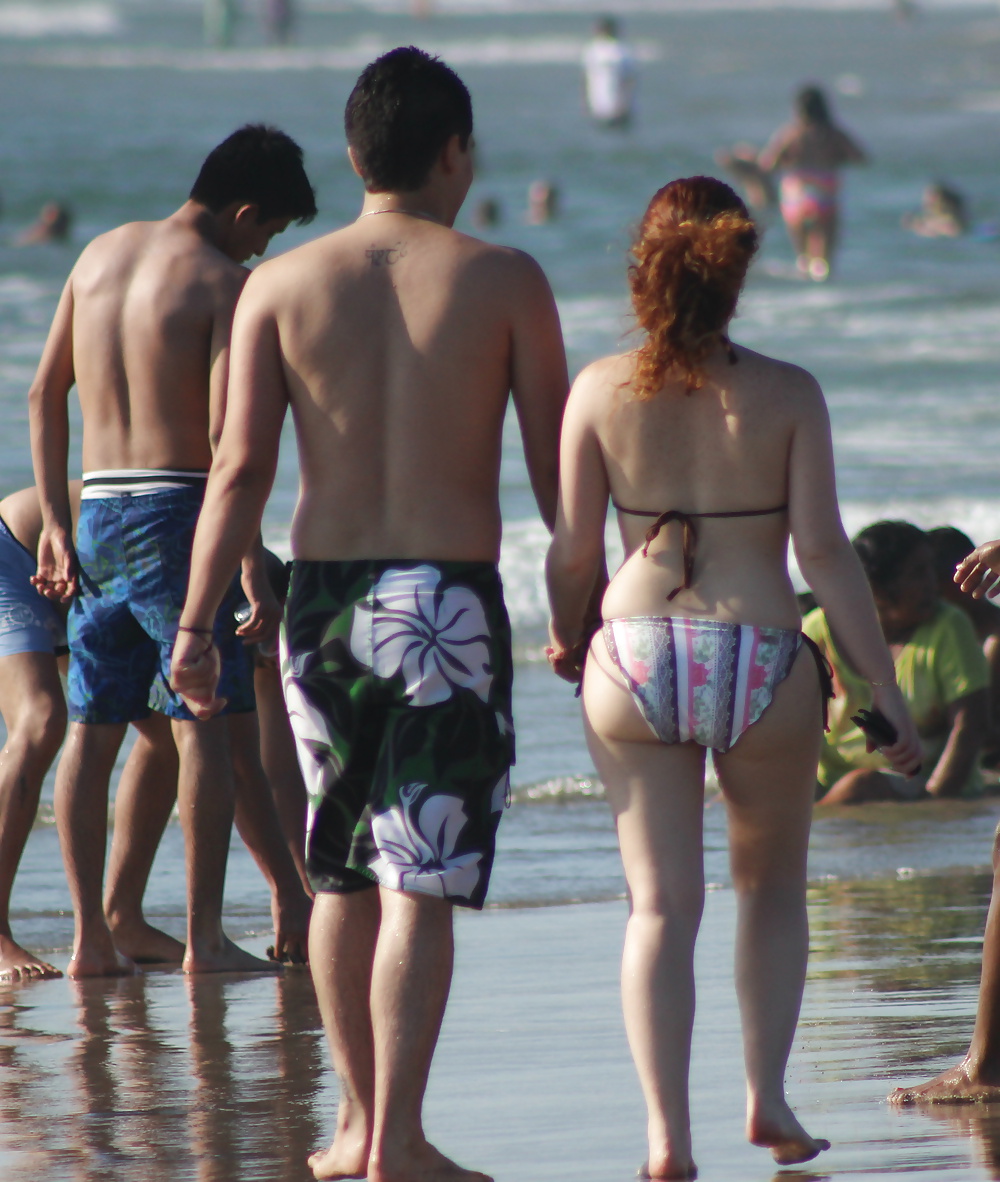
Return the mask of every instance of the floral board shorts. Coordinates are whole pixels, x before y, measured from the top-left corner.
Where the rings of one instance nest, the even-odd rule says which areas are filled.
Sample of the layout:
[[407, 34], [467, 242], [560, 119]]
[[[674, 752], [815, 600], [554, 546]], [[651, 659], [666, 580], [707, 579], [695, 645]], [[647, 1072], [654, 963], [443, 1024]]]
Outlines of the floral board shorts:
[[29, 552], [0, 517], [0, 658], [30, 652], [60, 654], [66, 652], [65, 628], [60, 613], [52, 603], [37, 592], [30, 581], [37, 568], [36, 556]]
[[348, 893], [375, 885], [427, 894], [477, 909], [483, 906], [492, 866], [498, 822], [509, 797], [509, 769], [515, 757], [511, 707], [512, 663], [509, 626], [497, 568], [485, 562], [430, 562], [382, 560], [294, 561], [281, 643], [283, 688], [309, 798], [306, 863], [311, 885], [319, 892]]

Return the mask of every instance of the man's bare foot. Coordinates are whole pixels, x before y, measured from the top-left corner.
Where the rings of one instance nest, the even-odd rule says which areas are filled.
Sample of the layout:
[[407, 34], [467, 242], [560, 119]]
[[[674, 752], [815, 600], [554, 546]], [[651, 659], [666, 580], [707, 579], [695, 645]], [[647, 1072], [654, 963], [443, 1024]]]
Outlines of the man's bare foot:
[[888, 1097], [889, 1102], [898, 1105], [948, 1103], [984, 1103], [1000, 1100], [1000, 1078], [994, 1073], [984, 1072], [981, 1067], [974, 1067], [967, 1058], [924, 1084], [906, 1088], [897, 1088]]
[[9, 936], [0, 935], [0, 983], [18, 983], [34, 980], [59, 978], [63, 974], [57, 968], [21, 947]]
[[[654, 1182], [661, 1180], [677, 1180], [696, 1179], [698, 1174], [697, 1167], [689, 1156], [680, 1161], [675, 1157], [668, 1154], [658, 1160], [652, 1158], [641, 1166], [637, 1172], [637, 1177], [644, 1179], [650, 1179]], [[651, 1169], [650, 1161], [654, 1161], [655, 1167], [655, 1172]]]
[[184, 960], [185, 944], [143, 920], [132, 923], [114, 921], [110, 916], [108, 920], [117, 948], [139, 965], [179, 964]]
[[495, 1182], [491, 1177], [482, 1173], [465, 1169], [446, 1157], [426, 1140], [415, 1145], [399, 1146], [393, 1151], [384, 1151], [378, 1159], [373, 1155], [368, 1164], [367, 1182]]
[[367, 1174], [367, 1148], [363, 1151], [363, 1156], [356, 1151], [345, 1151], [335, 1142], [328, 1150], [318, 1151], [309, 1156], [308, 1165], [316, 1179], [325, 1182], [347, 1179], [365, 1179]]
[[783, 1102], [767, 1113], [760, 1109], [748, 1116], [747, 1137], [752, 1144], [769, 1149], [776, 1163], [780, 1165], [790, 1165], [812, 1160], [821, 1152], [830, 1148], [830, 1142], [824, 1139], [813, 1138], [806, 1132], [787, 1105]]
[[113, 948], [104, 952], [86, 945], [73, 953], [67, 968], [67, 976], [72, 979], [79, 979], [101, 977], [117, 977], [134, 976], [140, 973], [139, 967], [129, 958]]
[[182, 964], [184, 973], [227, 972], [253, 972], [276, 973], [281, 971], [280, 964], [259, 958], [240, 948], [224, 936], [221, 945], [196, 949], [193, 944], [188, 946]]
[[275, 930], [275, 942], [267, 951], [268, 958], [282, 964], [308, 965], [308, 933], [313, 901], [296, 882], [297, 889], [292, 897], [279, 899], [273, 895], [272, 902], [272, 919]]

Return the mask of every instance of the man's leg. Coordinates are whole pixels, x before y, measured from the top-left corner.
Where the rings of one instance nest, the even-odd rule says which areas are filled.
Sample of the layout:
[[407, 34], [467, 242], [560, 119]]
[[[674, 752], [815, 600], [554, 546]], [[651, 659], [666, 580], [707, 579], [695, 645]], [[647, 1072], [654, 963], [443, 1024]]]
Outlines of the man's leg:
[[335, 1138], [329, 1149], [311, 1155], [309, 1165], [317, 1179], [365, 1178], [368, 1171], [374, 1113], [374, 1055], [370, 1003], [373, 962], [381, 915], [379, 891], [376, 887], [347, 894], [318, 893], [315, 899], [309, 933], [309, 957], [314, 985], [340, 1090]]
[[103, 724], [73, 722], [57, 772], [55, 788], [55, 810], [58, 832], [75, 916], [75, 942], [67, 973], [72, 977], [127, 975], [135, 971], [135, 964], [116, 950], [103, 912], [102, 891], [107, 835], [108, 789], [113, 768], [127, 725], [123, 723]]
[[148, 718], [134, 724], [138, 734], [120, 778], [115, 798], [113, 835], [108, 865], [104, 903], [105, 915], [117, 947], [139, 964], [181, 963], [184, 955], [185, 944], [149, 924], [143, 913], [143, 897], [158, 847], [177, 797], [178, 760], [170, 722], [164, 715], [154, 712]]
[[234, 811], [234, 792], [227, 716], [204, 721], [173, 720], [173, 730], [179, 758], [178, 803], [186, 850], [188, 936], [183, 965], [185, 972], [232, 971], [273, 971], [275, 966], [238, 948], [222, 931], [222, 906], [226, 865]]
[[422, 1104], [451, 982], [454, 950], [451, 903], [441, 898], [380, 888], [382, 917], [372, 970], [371, 1009], [375, 1070], [375, 1098], [371, 1153], [368, 1165], [368, 1182], [483, 1182], [488, 1176], [463, 1169], [443, 1156], [425, 1138], [422, 1126]]
[[274, 665], [258, 664], [253, 675], [260, 734], [260, 759], [272, 791], [284, 835], [304, 888], [311, 894], [305, 867], [305, 837], [307, 818], [307, 794], [295, 751], [295, 741], [283, 695], [279, 671]]
[[228, 715], [235, 789], [235, 818], [238, 831], [268, 883], [272, 898], [272, 918], [275, 929], [274, 959], [299, 964], [306, 964], [311, 902], [304, 889], [283, 832], [274, 797], [260, 758], [260, 733], [256, 711]]
[[7, 741], [0, 755], [0, 982], [61, 976], [56, 968], [25, 950], [13, 940], [9, 919], [11, 892], [19, 863], [36, 815], [42, 783], [62, 741], [66, 726], [66, 710], [55, 657], [47, 652], [22, 652], [0, 658], [0, 711], [7, 729]]
[[887, 1098], [894, 1104], [976, 1102], [1000, 1100], [1000, 828], [994, 840], [993, 860], [994, 879], [984, 938], [980, 989], [974, 1031], [968, 1052], [962, 1061], [925, 1084], [914, 1087], [897, 1089]]

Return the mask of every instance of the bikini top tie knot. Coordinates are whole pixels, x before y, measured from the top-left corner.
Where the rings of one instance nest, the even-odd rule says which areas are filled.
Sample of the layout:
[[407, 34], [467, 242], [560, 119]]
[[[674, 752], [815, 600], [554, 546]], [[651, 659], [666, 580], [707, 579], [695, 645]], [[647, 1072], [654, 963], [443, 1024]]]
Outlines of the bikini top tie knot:
[[691, 587], [693, 580], [695, 551], [697, 543], [697, 532], [693, 518], [737, 518], [762, 516], [785, 512], [788, 507], [787, 503], [772, 508], [751, 510], [706, 512], [689, 512], [673, 509], [663, 512], [638, 510], [624, 507], [612, 500], [612, 504], [618, 512], [630, 515], [652, 517], [656, 519], [646, 533], [642, 556], [647, 558], [649, 547], [664, 526], [675, 521], [682, 525], [682, 551], [683, 581], [667, 595], [667, 600], [672, 601], [678, 593]]

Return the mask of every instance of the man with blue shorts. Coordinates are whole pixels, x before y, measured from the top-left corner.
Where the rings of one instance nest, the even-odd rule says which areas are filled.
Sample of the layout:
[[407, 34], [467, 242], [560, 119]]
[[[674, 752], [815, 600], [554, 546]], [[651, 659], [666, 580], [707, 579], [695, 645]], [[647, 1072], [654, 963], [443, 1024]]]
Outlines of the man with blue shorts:
[[[69, 976], [103, 976], [135, 971], [133, 963], [116, 948], [102, 908], [108, 788], [114, 762], [128, 723], [158, 712], [170, 717], [180, 763], [178, 799], [187, 852], [188, 924], [185, 971], [261, 970], [272, 967], [229, 942], [221, 927], [222, 896], [233, 808], [230, 738], [225, 714], [206, 723], [196, 720], [170, 688], [167, 672], [187, 580], [191, 543], [213, 451], [224, 415], [232, 315], [248, 273], [240, 263], [264, 252], [273, 235], [316, 214], [313, 192], [302, 166], [302, 150], [280, 131], [259, 125], [241, 128], [210, 153], [185, 204], [163, 221], [128, 224], [99, 237], [85, 249], [66, 283], [30, 394], [32, 450], [43, 517], [35, 585], [48, 598], [70, 604], [69, 736], [57, 775], [54, 804], [77, 926]], [[240, 641], [264, 637], [277, 620], [277, 605], [268, 585], [259, 539], [243, 561], [243, 585], [251, 616], [237, 631], [233, 617], [238, 591], [233, 587], [199, 640], [223, 653], [228, 713], [253, 710], [252, 669]], [[84, 481], [76, 547], [72, 541], [66, 477], [69, 440], [68, 393], [75, 382], [82, 410]]]

